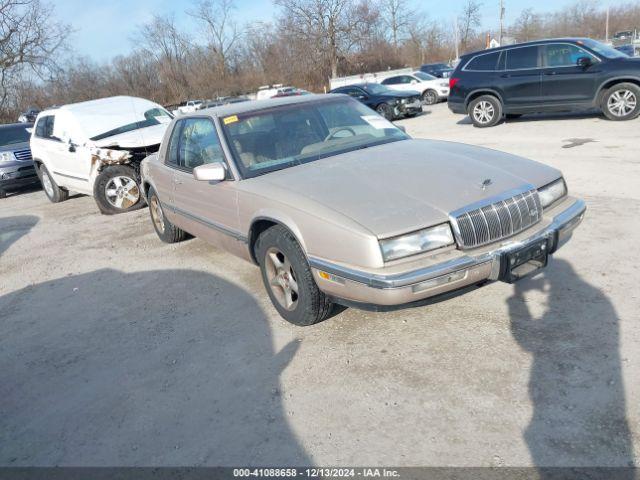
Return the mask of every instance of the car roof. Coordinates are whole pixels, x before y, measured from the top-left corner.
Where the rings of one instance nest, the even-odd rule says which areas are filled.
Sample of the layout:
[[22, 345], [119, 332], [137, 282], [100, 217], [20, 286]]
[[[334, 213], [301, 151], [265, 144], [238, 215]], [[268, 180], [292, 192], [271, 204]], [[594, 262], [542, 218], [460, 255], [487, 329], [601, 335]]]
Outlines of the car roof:
[[6, 124], [2, 124], [0, 125], [0, 129], [7, 129], [11, 128], [20, 127], [29, 128], [33, 126], [33, 123], [29, 122], [15, 122], [17, 123]]
[[158, 107], [159, 105], [147, 99], [129, 96], [114, 96], [109, 97], [80, 102], [68, 104], [50, 108], [40, 113], [47, 113], [50, 111], [58, 111], [63, 110], [85, 114], [98, 112], [103, 115], [116, 115], [120, 113], [124, 110], [140, 110], [142, 111]]
[[[215, 107], [203, 109], [198, 112], [200, 114], [210, 114], [216, 116], [223, 117], [271, 108], [286, 105], [312, 103], [325, 99], [328, 97], [334, 98], [334, 95], [322, 94], [308, 94], [310, 95], [281, 97], [259, 100], [253, 100], [233, 103]], [[179, 118], [184, 118], [191, 115], [186, 115]]]
[[461, 55], [460, 58], [465, 58], [482, 53], [497, 52], [515, 47], [519, 47], [533, 45], [546, 44], [550, 43], [561, 42], [578, 43], [589, 39], [585, 37], [558, 37], [560, 38], [543, 39], [507, 45], [497, 47], [488, 49], [478, 50]]

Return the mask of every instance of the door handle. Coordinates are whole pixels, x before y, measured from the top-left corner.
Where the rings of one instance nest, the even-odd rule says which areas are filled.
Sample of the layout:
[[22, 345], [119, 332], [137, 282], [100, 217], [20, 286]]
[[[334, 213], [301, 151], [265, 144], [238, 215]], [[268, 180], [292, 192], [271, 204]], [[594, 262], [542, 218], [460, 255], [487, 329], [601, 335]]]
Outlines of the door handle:
[[558, 73], [554, 71], [550, 71], [552, 72], [545, 72], [544, 75], [550, 76], [555, 75]]
[[502, 73], [501, 78], [509, 78], [512, 76], [509, 74], [503, 74]]
[[183, 183], [182, 180], [176, 179], [174, 179], [174, 184], [177, 185], [181, 185]]

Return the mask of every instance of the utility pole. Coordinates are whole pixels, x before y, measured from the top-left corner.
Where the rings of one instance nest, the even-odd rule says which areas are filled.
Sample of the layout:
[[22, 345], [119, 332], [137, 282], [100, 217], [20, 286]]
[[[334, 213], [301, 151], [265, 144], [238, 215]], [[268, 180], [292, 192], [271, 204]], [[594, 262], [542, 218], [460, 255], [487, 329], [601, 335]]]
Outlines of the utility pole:
[[606, 12], [606, 16], [605, 35], [605, 40], [608, 44], [609, 38], [609, 6], [607, 6]]
[[504, 15], [505, 13], [504, 0], [500, 0], [500, 20], [499, 43], [501, 47], [503, 42], [504, 24]]
[[454, 17], [454, 24], [455, 44], [455, 60], [457, 61], [459, 58], [459, 40], [458, 36], [459, 36], [458, 28], [457, 17]]

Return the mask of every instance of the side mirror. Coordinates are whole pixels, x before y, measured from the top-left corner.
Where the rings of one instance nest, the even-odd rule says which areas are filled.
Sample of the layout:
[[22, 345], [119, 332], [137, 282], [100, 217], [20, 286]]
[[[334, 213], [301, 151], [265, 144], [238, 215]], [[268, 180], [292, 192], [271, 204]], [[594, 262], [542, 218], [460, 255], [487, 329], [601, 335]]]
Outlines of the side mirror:
[[213, 162], [215, 163], [206, 164], [198, 166], [193, 169], [193, 175], [196, 180], [201, 181], [222, 181], [226, 179], [226, 168], [224, 164], [220, 162]]
[[412, 80], [411, 82], [412, 86], [413, 84], [417, 84], [418, 83], [417, 80]]
[[589, 67], [592, 63], [592, 61], [590, 57], [586, 56], [582, 56], [577, 59], [577, 65], [584, 68]]
[[403, 132], [404, 133], [406, 133], [406, 127], [403, 125], [398, 125], [394, 124], [396, 127], [397, 128]]
[[365, 95], [358, 95], [356, 98], [359, 100], [366, 100], [368, 97]]
[[70, 138], [68, 141], [68, 151], [72, 153], [75, 152], [76, 152], [76, 147], [77, 145], [73, 143], [73, 142]]

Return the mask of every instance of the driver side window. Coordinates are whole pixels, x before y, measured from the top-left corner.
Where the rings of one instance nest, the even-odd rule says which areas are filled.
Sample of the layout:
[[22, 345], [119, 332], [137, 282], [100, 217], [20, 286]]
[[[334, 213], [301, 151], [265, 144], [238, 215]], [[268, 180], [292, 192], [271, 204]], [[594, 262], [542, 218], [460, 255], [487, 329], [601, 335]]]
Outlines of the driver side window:
[[191, 171], [196, 167], [205, 164], [216, 162], [224, 162], [224, 158], [219, 139], [212, 120], [205, 118], [189, 118], [178, 122], [172, 134], [169, 146], [168, 157], [167, 162], [182, 170]]

